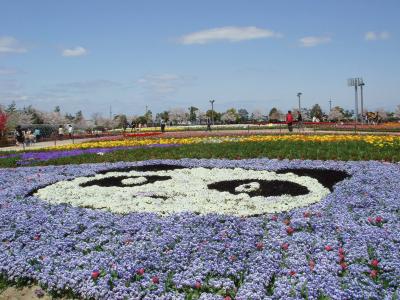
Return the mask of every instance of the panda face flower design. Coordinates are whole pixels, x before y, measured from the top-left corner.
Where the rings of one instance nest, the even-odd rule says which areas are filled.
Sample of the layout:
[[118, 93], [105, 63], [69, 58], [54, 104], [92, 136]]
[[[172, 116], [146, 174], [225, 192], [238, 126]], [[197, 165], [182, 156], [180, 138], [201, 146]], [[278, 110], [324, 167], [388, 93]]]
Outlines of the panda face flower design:
[[202, 214], [213, 213], [240, 216], [248, 216], [267, 213], [277, 213], [312, 204], [320, 201], [330, 193], [329, 189], [320, 183], [317, 179], [307, 176], [301, 176], [291, 173], [281, 174], [271, 171], [250, 170], [239, 168], [232, 169], [206, 168], [185, 168], [177, 166], [161, 167], [162, 168], [141, 166], [125, 169], [104, 171], [90, 177], [81, 177], [68, 181], [61, 181], [38, 190], [34, 195], [45, 201], [55, 204], [68, 203], [75, 206], [109, 210], [115, 213], [148, 212], [166, 215], [183, 212], [190, 212]]

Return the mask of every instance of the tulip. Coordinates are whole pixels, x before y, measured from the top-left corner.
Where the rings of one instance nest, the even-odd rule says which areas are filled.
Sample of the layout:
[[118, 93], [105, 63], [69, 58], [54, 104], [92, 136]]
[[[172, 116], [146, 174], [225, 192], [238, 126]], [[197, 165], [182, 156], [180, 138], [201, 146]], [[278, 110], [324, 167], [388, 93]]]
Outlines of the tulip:
[[330, 245], [326, 245], [328, 246], [325, 246], [325, 250], [328, 251], [332, 251], [333, 249]]
[[257, 242], [256, 245], [257, 250], [263, 250], [264, 246], [264, 243], [260, 242]]
[[157, 284], [159, 284], [159, 278], [157, 276], [153, 276], [152, 279], [152, 283]]
[[145, 271], [144, 268], [141, 268], [137, 270], [136, 273], [140, 276], [142, 276], [143, 275]]
[[288, 250], [289, 244], [287, 243], [283, 243], [281, 246], [282, 249], [284, 250]]
[[380, 262], [376, 259], [374, 259], [371, 261], [371, 265], [375, 268], [377, 268], [379, 263]]
[[375, 278], [378, 276], [378, 271], [376, 270], [371, 270], [370, 275], [370, 277], [374, 279]]
[[286, 231], [288, 235], [292, 235], [294, 232], [295, 231], [294, 228], [293, 229], [290, 225], [289, 227], [287, 227]]
[[100, 275], [100, 272], [96, 270], [92, 272], [91, 275], [92, 279], [96, 280]]

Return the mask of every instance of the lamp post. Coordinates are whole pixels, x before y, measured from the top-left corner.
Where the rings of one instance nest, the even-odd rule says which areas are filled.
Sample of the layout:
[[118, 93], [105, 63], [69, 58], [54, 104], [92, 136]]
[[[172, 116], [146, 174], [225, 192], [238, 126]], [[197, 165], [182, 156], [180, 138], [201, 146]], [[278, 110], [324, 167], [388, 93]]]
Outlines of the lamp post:
[[214, 120], [213, 113], [214, 109], [213, 111], [213, 105], [215, 101], [216, 100], [212, 100], [208, 101], [211, 103], [211, 120], [213, 126], [214, 124]]
[[301, 97], [302, 93], [300, 91], [298, 94], [297, 92], [298, 102], [299, 113], [301, 113]]
[[365, 84], [362, 80], [359, 84], [360, 88], [360, 92], [361, 104], [361, 123], [364, 124], [364, 117], [363, 113], [364, 109], [363, 100], [363, 87]]

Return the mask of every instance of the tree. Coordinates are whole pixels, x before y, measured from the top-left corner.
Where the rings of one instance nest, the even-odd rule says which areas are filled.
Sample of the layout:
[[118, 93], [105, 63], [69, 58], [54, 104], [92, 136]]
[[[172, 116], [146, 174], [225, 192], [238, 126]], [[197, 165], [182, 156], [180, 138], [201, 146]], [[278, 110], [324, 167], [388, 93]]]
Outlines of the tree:
[[234, 123], [238, 121], [239, 117], [239, 116], [234, 108], [229, 108], [223, 115], [222, 113], [221, 120], [225, 123]]
[[319, 119], [321, 119], [323, 115], [322, 109], [321, 108], [319, 104], [315, 104], [311, 109], [310, 113], [311, 117], [311, 118], [315, 117]]
[[260, 109], [254, 109], [252, 112], [251, 117], [252, 121], [257, 122], [261, 122], [265, 120], [265, 113]]
[[13, 113], [17, 111], [16, 104], [15, 100], [14, 102], [13, 100], [12, 103], [8, 105], [6, 109], [5, 110], [6, 113], [9, 114]]
[[395, 111], [394, 115], [395, 117], [400, 119], [400, 105], [398, 105]]
[[153, 115], [151, 110], [147, 110], [144, 116], [146, 120], [145, 124], [152, 123], [153, 121]]
[[87, 126], [86, 120], [85, 119], [81, 110], [75, 114], [74, 123], [77, 128], [86, 128]]
[[165, 111], [159, 114], [160, 120], [160, 121], [163, 120], [166, 122], [168, 122], [170, 118], [169, 117], [169, 111]]
[[249, 118], [249, 114], [247, 110], [243, 108], [242, 108], [238, 110], [239, 120], [241, 122], [247, 122]]
[[120, 114], [122, 115], [116, 115], [114, 118], [114, 122], [116, 125], [116, 127], [121, 128], [126, 128], [126, 126], [128, 122], [127, 118], [125, 114]]
[[198, 108], [192, 106], [190, 107], [189, 108], [189, 121], [193, 123], [195, 123], [197, 119], [196, 111], [198, 111]]
[[221, 113], [219, 113], [214, 110], [213, 111], [211, 110], [207, 110], [206, 115], [206, 117], [210, 119], [210, 120], [213, 119], [215, 123], [216, 122], [220, 122], [221, 120]]
[[61, 111], [59, 106], [56, 106], [54, 110], [54, 112], [58, 113], [62, 112]]
[[343, 108], [337, 106], [333, 108], [332, 109], [329, 114], [328, 119], [331, 121], [338, 121], [340, 122], [344, 117], [343, 110], [344, 112]]
[[6, 126], [8, 117], [6, 112], [2, 110], [1, 106], [0, 108], [0, 140], [5, 134]]
[[269, 115], [269, 117], [270, 121], [275, 122], [280, 121], [282, 113], [276, 108], [274, 107], [270, 110]]
[[187, 122], [189, 118], [189, 114], [182, 108], [174, 108], [169, 111], [169, 120], [173, 122], [175, 124], [180, 124], [185, 123]]

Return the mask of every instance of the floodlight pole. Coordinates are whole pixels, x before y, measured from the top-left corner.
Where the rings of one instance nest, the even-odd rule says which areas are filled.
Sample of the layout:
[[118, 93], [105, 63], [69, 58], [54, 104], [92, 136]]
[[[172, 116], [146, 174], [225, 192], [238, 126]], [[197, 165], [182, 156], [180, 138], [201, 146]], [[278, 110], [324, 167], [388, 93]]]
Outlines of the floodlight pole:
[[358, 87], [357, 81], [354, 86], [355, 88], [355, 121], [356, 125], [358, 121], [358, 98], [357, 85]]
[[364, 108], [363, 101], [363, 87], [365, 84], [366, 83], [362, 82], [358, 85], [360, 86], [360, 90], [361, 106], [361, 123], [364, 124], [364, 119], [363, 112]]
[[301, 97], [302, 93], [300, 91], [298, 94], [297, 92], [298, 101], [299, 113], [301, 113]]
[[208, 101], [211, 103], [211, 121], [213, 126], [214, 124], [214, 118], [213, 113], [214, 109], [213, 111], [213, 105], [215, 101], [216, 100], [212, 100]]

